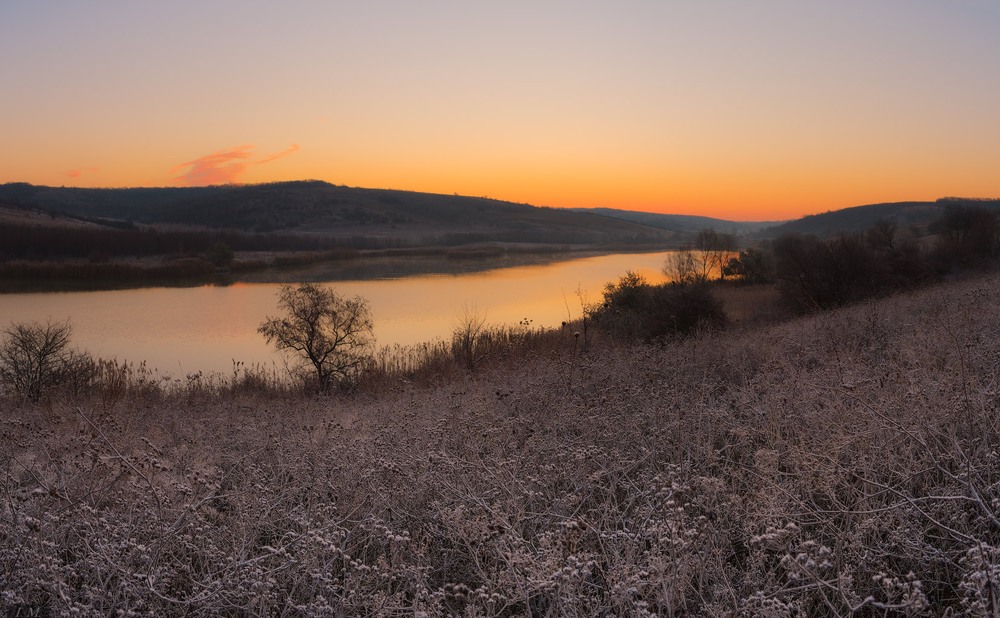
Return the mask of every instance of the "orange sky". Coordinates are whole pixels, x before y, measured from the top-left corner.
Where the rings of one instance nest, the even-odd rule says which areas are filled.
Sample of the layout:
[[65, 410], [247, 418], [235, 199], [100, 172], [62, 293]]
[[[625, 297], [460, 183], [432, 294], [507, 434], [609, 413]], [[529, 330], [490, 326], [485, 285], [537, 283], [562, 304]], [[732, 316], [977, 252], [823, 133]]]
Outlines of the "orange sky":
[[777, 219], [879, 201], [929, 200], [948, 195], [1000, 197], [1000, 82], [994, 64], [1000, 53], [1000, 5], [989, 0], [852, 0], [822, 4], [789, 0], [678, 2], [664, 0], [461, 3], [447, 0], [292, 3], [209, 2], [131, 3], [91, 2], [2, 3], [0, 11], [0, 84], [0, 182], [87, 186], [162, 186], [318, 178], [339, 184], [478, 195], [548, 206], [598, 206], [748, 219]]

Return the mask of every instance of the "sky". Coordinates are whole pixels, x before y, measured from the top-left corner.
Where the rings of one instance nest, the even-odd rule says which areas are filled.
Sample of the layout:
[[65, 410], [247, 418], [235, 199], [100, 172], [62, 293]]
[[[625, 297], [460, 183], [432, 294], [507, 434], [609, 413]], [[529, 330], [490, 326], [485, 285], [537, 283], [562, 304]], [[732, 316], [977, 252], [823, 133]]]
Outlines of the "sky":
[[313, 1], [175, 0], [168, 2], [85, 0], [3, 0], [0, 4], [0, 181], [87, 187], [175, 186], [319, 179], [342, 185], [482, 196], [554, 207], [605, 207], [753, 220], [783, 219], [867, 203], [934, 199], [945, 196], [1000, 197], [1000, 3], [995, 0], [690, 0], [504, 0], [317, 0]]

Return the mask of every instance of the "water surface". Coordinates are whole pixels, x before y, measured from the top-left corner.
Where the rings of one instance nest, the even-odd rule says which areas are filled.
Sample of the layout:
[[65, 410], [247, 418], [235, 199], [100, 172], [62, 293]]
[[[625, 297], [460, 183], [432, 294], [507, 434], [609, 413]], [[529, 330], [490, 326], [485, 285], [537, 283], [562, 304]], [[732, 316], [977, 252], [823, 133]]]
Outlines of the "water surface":
[[[0, 326], [17, 321], [71, 320], [74, 346], [101, 357], [137, 362], [146, 361], [148, 367], [177, 376], [198, 371], [230, 373], [235, 359], [248, 364], [281, 365], [281, 357], [267, 346], [255, 329], [268, 314], [277, 315], [277, 283], [240, 283], [231, 285], [184, 288], [156, 288], [87, 292], [0, 294]], [[527, 318], [535, 326], [552, 326], [581, 317], [583, 303], [599, 302], [604, 285], [632, 269], [654, 282], [664, 280], [661, 269], [668, 252], [651, 253], [605, 255], [544, 264], [518, 266], [468, 273], [426, 274], [394, 278], [367, 278], [362, 268], [339, 280], [314, 269], [286, 277], [291, 280], [325, 281], [341, 295], [365, 297], [371, 305], [378, 345], [408, 345], [449, 337], [467, 311], [482, 315], [491, 324], [515, 324]], [[386, 272], [382, 266], [370, 270], [374, 277]]]

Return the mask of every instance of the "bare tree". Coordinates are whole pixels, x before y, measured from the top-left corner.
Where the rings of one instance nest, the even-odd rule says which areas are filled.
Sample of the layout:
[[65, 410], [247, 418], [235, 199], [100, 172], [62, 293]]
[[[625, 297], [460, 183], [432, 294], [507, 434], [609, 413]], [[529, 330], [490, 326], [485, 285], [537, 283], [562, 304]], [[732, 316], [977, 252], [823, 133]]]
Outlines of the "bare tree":
[[878, 219], [866, 233], [866, 239], [869, 245], [877, 250], [889, 253], [894, 253], [897, 248], [897, 223], [886, 219]]
[[682, 285], [707, 282], [714, 276], [723, 276], [722, 268], [736, 251], [737, 243], [734, 235], [718, 232], [711, 228], [699, 231], [691, 246], [668, 256], [662, 271], [675, 283]]
[[315, 372], [321, 390], [328, 390], [334, 383], [354, 379], [370, 360], [374, 342], [373, 325], [367, 301], [360, 297], [349, 299], [339, 296], [329, 287], [304, 283], [295, 286], [287, 285], [280, 287], [278, 305], [287, 316], [279, 318], [267, 316], [257, 330], [279, 350], [290, 350], [296, 353], [305, 365], [311, 365]]
[[15, 393], [36, 401], [47, 388], [58, 385], [71, 378], [82, 376], [90, 361], [89, 357], [69, 349], [72, 328], [69, 322], [54, 322], [50, 320], [43, 323], [36, 322], [11, 324], [4, 332], [3, 340], [0, 344], [0, 382], [9, 385]]
[[477, 355], [482, 336], [486, 328], [486, 318], [485, 314], [478, 312], [475, 308], [467, 306], [462, 316], [460, 316], [452, 334], [452, 348], [453, 356], [460, 359], [469, 370], [474, 370], [477, 360]]
[[737, 242], [733, 235], [719, 232], [713, 229], [709, 228], [700, 231], [696, 237], [695, 244], [696, 254], [699, 258], [699, 272], [702, 280], [706, 281], [715, 275], [721, 276], [721, 270], [723, 266], [737, 249]]
[[665, 261], [662, 271], [674, 284], [685, 285], [704, 282], [706, 280], [703, 271], [701, 261], [693, 249], [684, 249], [669, 254]]

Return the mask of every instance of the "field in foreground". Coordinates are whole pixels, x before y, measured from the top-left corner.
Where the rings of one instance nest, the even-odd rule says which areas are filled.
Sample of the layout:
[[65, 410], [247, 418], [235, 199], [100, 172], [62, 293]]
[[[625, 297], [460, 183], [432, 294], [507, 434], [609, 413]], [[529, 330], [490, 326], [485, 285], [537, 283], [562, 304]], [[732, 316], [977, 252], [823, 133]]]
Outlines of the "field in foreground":
[[400, 383], [378, 395], [307, 399], [140, 394], [41, 404], [5, 404], [0, 447], [0, 588], [6, 608], [44, 607], [55, 613], [143, 615], [428, 615], [505, 616], [676, 615], [993, 615], [1000, 610], [1000, 426], [1000, 281], [993, 275], [773, 326], [699, 337], [661, 347], [600, 345], [583, 354], [569, 343], [564, 350], [528, 358], [517, 369], [494, 369], [432, 388]]

